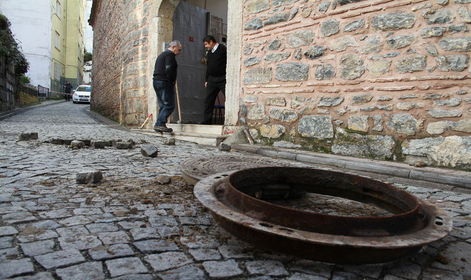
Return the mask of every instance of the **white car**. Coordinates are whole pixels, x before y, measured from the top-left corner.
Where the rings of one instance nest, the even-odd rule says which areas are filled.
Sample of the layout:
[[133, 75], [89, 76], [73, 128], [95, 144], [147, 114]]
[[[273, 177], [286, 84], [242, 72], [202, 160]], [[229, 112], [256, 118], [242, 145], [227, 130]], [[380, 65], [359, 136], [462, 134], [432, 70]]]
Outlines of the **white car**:
[[79, 103], [81, 102], [90, 103], [91, 94], [92, 88], [90, 85], [79, 85], [74, 91], [72, 97], [73, 104], [74, 103]]

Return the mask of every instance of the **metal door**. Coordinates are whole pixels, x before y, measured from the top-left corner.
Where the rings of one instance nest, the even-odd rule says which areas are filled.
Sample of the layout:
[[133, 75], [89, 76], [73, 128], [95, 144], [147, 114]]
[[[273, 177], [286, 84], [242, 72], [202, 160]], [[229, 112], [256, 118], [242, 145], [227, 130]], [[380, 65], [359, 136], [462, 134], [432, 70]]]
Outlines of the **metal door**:
[[[174, 25], [173, 34], [174, 40], [179, 40], [182, 44], [183, 48], [183, 52], [176, 57], [178, 65], [178, 71], [177, 78], [182, 116], [182, 123], [199, 123], [203, 121], [205, 89], [204, 85], [206, 66], [201, 61], [205, 54], [203, 39], [206, 35], [208, 10], [197, 7], [181, 0], [174, 13]], [[173, 121], [178, 120], [178, 107], [173, 115]]]

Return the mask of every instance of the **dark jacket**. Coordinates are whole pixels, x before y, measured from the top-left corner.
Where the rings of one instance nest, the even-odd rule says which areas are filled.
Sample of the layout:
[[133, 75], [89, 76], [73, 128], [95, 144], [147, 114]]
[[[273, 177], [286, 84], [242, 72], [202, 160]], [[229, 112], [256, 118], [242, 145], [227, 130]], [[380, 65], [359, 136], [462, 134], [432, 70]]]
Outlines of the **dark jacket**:
[[177, 63], [175, 58], [175, 54], [170, 50], [166, 50], [160, 54], [157, 58], [155, 65], [153, 77], [154, 80], [165, 81], [175, 84], [176, 79], [177, 75]]
[[207, 54], [207, 62], [206, 81], [208, 81], [208, 77], [210, 76], [215, 77], [225, 77], [226, 73], [227, 55], [227, 50], [225, 46], [221, 44], [219, 44], [219, 45], [215, 52], [213, 54], [210, 49]]

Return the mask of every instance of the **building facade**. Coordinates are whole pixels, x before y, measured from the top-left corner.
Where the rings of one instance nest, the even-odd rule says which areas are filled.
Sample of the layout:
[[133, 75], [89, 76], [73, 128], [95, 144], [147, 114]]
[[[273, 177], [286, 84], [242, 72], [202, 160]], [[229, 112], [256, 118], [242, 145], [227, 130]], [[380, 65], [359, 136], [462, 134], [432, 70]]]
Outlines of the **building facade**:
[[0, 4], [0, 11], [10, 18], [12, 31], [16, 39], [21, 42], [24, 54], [30, 64], [30, 68], [27, 74], [33, 85], [40, 85], [59, 92], [67, 80], [74, 85], [81, 83], [83, 75], [83, 52], [84, 48], [83, 35], [85, 0], [57, 0], [43, 1], [21, 0], [2, 0]]
[[[225, 124], [229, 131], [234, 126], [247, 126], [252, 136], [260, 143], [277, 146], [285, 146], [344, 155], [403, 161], [410, 163], [471, 169], [471, 70], [469, 62], [471, 39], [469, 32], [471, 21], [471, 0], [439, 0], [435, 1], [415, 0], [363, 0], [304, 1], [296, 0], [228, 0], [227, 27], [228, 63], [227, 72]], [[92, 102], [92, 108], [127, 125], [139, 125], [149, 113], [155, 114], [156, 108], [152, 82], [153, 65], [163, 43], [173, 40], [173, 14], [181, 1], [136, 1], [132, 3], [99, 0], [94, 2], [91, 20], [94, 30], [94, 89], [98, 96]], [[122, 19], [124, 15], [128, 15], [123, 25]]]

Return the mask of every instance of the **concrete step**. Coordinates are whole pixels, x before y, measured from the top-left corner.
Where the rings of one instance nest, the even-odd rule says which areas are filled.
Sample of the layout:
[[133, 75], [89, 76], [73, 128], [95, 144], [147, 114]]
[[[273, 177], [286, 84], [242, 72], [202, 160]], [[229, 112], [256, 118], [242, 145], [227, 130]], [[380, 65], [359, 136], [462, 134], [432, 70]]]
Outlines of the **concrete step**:
[[172, 124], [166, 124], [168, 125], [166, 126], [171, 128], [176, 132], [194, 133], [199, 134], [220, 135], [222, 135], [223, 131], [223, 125], [208, 125], [188, 124]]
[[[178, 140], [196, 143], [202, 145], [214, 146], [218, 146], [227, 136], [223, 136], [219, 134], [196, 133], [188, 132], [176, 131], [173, 133], [173, 137]], [[132, 129], [132, 130], [143, 134], [156, 136], [159, 137], [168, 137], [172, 134], [164, 133], [165, 134], [158, 133], [151, 129]], [[170, 128], [172, 126], [166, 125]]]

